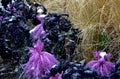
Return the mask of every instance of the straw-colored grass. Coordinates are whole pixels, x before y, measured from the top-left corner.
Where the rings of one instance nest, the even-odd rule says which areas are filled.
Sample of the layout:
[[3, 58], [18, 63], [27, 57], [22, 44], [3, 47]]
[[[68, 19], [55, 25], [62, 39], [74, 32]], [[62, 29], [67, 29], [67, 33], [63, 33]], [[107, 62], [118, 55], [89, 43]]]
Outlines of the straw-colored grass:
[[[82, 39], [81, 49], [82, 47], [81, 53], [82, 51], [85, 55], [85, 58], [89, 60], [94, 57], [93, 56], [92, 53], [97, 50], [104, 50], [108, 52], [113, 53], [113, 58], [119, 58], [120, 48], [120, 43], [119, 45], [120, 39], [120, 4], [119, 6], [120, 0], [80, 0], [74, 1], [76, 0], [69, 0], [67, 6], [67, 10], [70, 15], [70, 18], [72, 22], [82, 29], [83, 41]], [[101, 35], [101, 34], [106, 34], [106, 37], [105, 35], [103, 39]], [[106, 42], [105, 40], [106, 38]]]
[[78, 46], [79, 48], [80, 53], [83, 53], [85, 59], [90, 60], [93, 58], [93, 52], [99, 50], [104, 50], [113, 54], [113, 58], [111, 58], [115, 60], [119, 58], [120, 58], [120, 0], [38, 0], [41, 1], [45, 5], [48, 10], [49, 11], [62, 12], [60, 13], [65, 12], [69, 13], [71, 22], [77, 27], [79, 27], [82, 31], [82, 35], [83, 39], [81, 44]]

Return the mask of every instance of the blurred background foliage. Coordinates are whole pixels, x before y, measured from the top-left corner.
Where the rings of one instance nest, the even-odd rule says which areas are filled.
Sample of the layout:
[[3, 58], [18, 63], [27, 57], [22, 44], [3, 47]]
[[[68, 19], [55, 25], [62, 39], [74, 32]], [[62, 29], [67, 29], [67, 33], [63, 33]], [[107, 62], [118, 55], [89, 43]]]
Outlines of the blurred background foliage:
[[69, 17], [71, 21], [75, 26], [80, 28], [82, 31], [82, 35], [79, 37], [83, 37], [82, 42], [78, 47], [78, 54], [75, 58], [79, 59], [78, 60], [82, 57], [79, 56], [83, 55], [84, 58], [88, 61], [92, 59], [93, 59], [93, 52], [99, 50], [104, 50], [113, 54], [112, 60], [116, 60], [120, 58], [120, 4], [120, 0], [30, 0], [30, 2], [34, 1], [38, 1], [42, 3], [47, 8], [48, 12], [58, 12], [62, 13], [63, 12], [69, 13]]

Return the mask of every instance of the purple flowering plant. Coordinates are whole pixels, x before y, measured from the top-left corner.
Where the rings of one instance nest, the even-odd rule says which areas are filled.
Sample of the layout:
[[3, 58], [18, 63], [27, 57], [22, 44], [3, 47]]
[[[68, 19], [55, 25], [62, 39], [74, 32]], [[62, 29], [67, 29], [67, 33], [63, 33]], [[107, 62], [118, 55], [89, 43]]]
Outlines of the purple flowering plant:
[[50, 72], [50, 70], [54, 64], [55, 65], [57, 62], [57, 61], [53, 55], [47, 52], [43, 51], [42, 51], [44, 46], [43, 41], [42, 43], [39, 39], [34, 46], [35, 47], [30, 48], [29, 52], [28, 52], [31, 56], [28, 62], [26, 63], [25, 72], [28, 77], [28, 78], [32, 78], [37, 77], [35, 78], [41, 77], [45, 77], [46, 74]]
[[110, 75], [111, 70], [113, 69], [115, 65], [113, 65], [115, 64], [106, 60], [111, 57], [111, 54], [109, 53], [104, 52], [100, 51], [99, 52], [95, 52], [94, 55], [96, 58], [97, 56], [97, 60], [93, 60], [89, 62], [88, 62], [87, 66], [91, 68], [92, 70], [96, 71], [99, 76], [105, 76], [109, 77]]

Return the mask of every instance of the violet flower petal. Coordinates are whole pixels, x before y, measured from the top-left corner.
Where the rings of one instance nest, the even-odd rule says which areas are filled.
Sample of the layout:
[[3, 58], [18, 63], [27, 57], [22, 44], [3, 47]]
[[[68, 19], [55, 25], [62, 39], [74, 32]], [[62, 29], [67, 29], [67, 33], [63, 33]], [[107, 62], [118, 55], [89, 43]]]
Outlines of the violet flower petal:
[[45, 32], [42, 25], [40, 24], [38, 25], [31, 30], [30, 29], [30, 33], [33, 39], [41, 39], [41, 38], [46, 36]]
[[111, 57], [112, 55], [109, 53], [105, 55], [104, 58], [107, 59]]
[[91, 67], [97, 63], [97, 60], [92, 60], [92, 61], [86, 64], [88, 65], [86, 66]]
[[100, 56], [99, 54], [101, 53], [99, 52], [94, 52], [94, 57], [97, 57], [99, 60]]
[[36, 18], [41, 22], [43, 22], [46, 15], [37, 15]]
[[36, 44], [35, 43], [34, 47], [37, 51], [39, 53], [39, 55], [44, 47], [44, 45], [42, 41], [38, 40]]

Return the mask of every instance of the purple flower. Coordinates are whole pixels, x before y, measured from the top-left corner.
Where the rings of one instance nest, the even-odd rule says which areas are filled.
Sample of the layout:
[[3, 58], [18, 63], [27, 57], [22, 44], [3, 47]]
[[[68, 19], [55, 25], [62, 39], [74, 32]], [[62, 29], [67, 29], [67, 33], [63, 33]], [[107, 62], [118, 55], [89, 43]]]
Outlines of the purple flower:
[[[30, 29], [30, 33], [32, 37], [34, 40], [37, 39], [41, 39], [41, 38], [46, 36], [45, 32], [43, 28], [43, 25], [41, 24], [39, 24], [31, 30]], [[37, 19], [42, 23], [44, 20], [45, 15], [40, 15], [36, 16]]]
[[41, 77], [45, 77], [45, 74], [50, 72], [50, 69], [53, 68], [51, 67], [57, 63], [57, 61], [54, 56], [47, 52], [42, 51], [42, 50], [44, 46], [43, 44], [39, 39], [36, 44], [35, 44], [33, 48], [30, 48], [30, 49], [29, 53], [31, 56], [29, 60], [26, 64], [25, 71], [26, 75], [30, 78], [37, 77], [35, 78]]
[[93, 60], [89, 62], [88, 62], [87, 66], [94, 70], [99, 74], [97, 75], [104, 76], [108, 76], [109, 78], [110, 72], [114, 67], [114, 64], [111, 62], [106, 61], [110, 56], [111, 58], [111, 54], [109, 52], [108, 54], [105, 52], [96, 52], [95, 51], [94, 56], [98, 58], [98, 60]]
[[47, 15], [37, 15], [36, 18], [41, 22], [45, 21], [44, 20], [44, 17]]
[[36, 39], [40, 39], [46, 35], [44, 30], [42, 24], [40, 24], [38, 25], [31, 30], [30, 29], [30, 33], [33, 39], [35, 40]]

